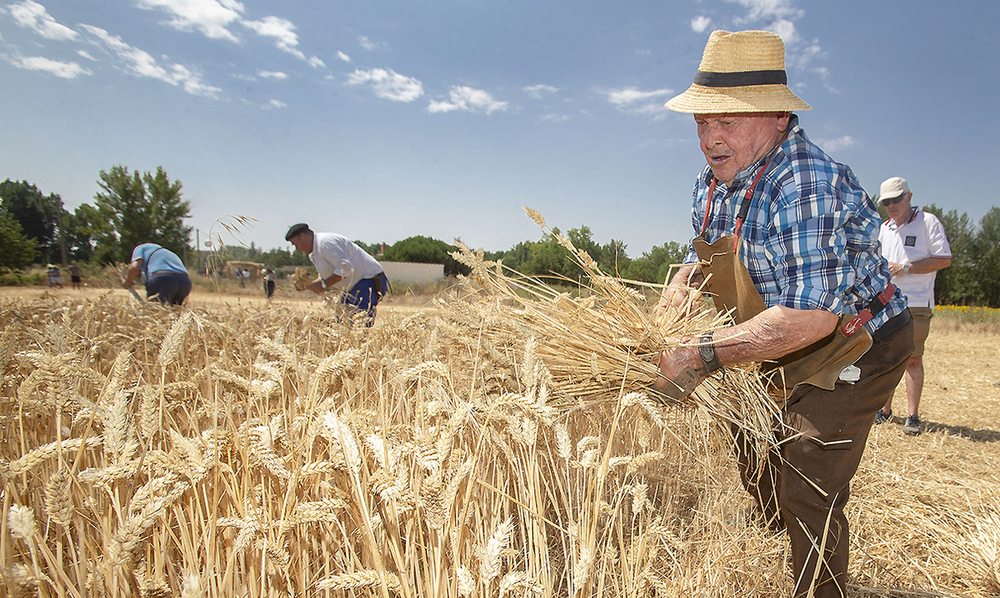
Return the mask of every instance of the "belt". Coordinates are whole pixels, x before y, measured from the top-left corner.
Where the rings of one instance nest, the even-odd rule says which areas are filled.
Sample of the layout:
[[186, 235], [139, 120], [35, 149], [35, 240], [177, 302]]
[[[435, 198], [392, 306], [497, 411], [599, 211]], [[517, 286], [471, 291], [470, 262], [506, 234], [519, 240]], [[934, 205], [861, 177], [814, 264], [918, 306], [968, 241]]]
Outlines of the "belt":
[[158, 271], [155, 271], [150, 274], [150, 278], [161, 275], [175, 275], [188, 277], [188, 273], [181, 273], [173, 271], [162, 270]]
[[872, 334], [873, 340], [882, 340], [898, 330], [912, 320], [909, 309], [905, 309], [904, 311], [891, 318]]

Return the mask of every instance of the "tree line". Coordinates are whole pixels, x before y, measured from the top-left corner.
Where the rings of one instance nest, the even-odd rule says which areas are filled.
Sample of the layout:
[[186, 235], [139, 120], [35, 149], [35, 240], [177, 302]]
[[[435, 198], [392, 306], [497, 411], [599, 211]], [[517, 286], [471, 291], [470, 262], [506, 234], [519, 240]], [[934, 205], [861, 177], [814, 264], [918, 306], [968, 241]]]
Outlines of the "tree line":
[[[64, 208], [59, 194], [44, 195], [32, 183], [8, 180], [0, 184], [0, 270], [14, 270], [45, 262], [64, 263], [71, 261], [99, 265], [129, 261], [134, 245], [154, 241], [182, 256], [191, 268], [206, 252], [190, 243], [192, 228], [183, 224], [190, 215], [190, 203], [182, 198], [180, 181], [171, 181], [161, 166], [154, 172], [130, 172], [126, 166], [115, 166], [99, 173], [99, 188], [92, 205], [83, 203], [71, 213]], [[1000, 208], [993, 206], [978, 223], [954, 210], [946, 211], [932, 204], [922, 209], [938, 216], [944, 226], [952, 251], [952, 266], [938, 272], [935, 289], [938, 304], [1000, 307]], [[565, 235], [576, 247], [587, 252], [606, 273], [639, 282], [663, 283], [672, 265], [680, 263], [688, 252], [687, 244], [669, 241], [633, 259], [626, 254], [627, 244], [615, 238], [603, 245], [594, 240], [589, 226], [570, 229]], [[484, 252], [487, 260], [502, 260], [504, 265], [528, 276], [550, 276], [568, 283], [581, 281], [583, 273], [555, 237], [561, 233], [556, 229], [536, 241], [524, 241], [505, 251]], [[451, 258], [457, 246], [430, 237], [414, 236], [392, 244], [355, 242], [379, 260], [444, 264], [445, 275], [468, 274], [468, 268]], [[311, 265], [306, 255], [287, 249], [262, 250], [252, 243], [248, 246], [212, 244], [212, 253], [223, 253], [225, 259], [256, 262], [276, 268]]]

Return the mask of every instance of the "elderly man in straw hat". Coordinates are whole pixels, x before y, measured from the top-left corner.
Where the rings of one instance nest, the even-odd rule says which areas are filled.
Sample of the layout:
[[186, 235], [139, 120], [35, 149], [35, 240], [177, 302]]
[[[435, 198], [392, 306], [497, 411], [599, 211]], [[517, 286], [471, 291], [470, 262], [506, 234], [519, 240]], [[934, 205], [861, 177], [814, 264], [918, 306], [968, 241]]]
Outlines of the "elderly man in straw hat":
[[774, 529], [786, 528], [790, 538], [795, 596], [844, 596], [850, 534], [844, 508], [877, 408], [884, 404], [901, 378], [913, 346], [912, 324], [903, 297], [890, 282], [889, 268], [878, 252], [879, 214], [848, 166], [836, 163], [806, 137], [794, 112], [811, 108], [787, 88], [783, 43], [777, 35], [762, 31], [711, 33], [693, 86], [666, 104], [671, 110], [693, 114], [706, 166], [698, 176], [693, 195], [693, 250], [663, 293], [661, 308], [684, 305], [691, 287], [706, 288], [718, 306], [732, 311], [735, 323], [659, 355], [660, 376], [653, 386], [671, 396], [683, 396], [714, 371], [733, 364], [758, 362], [771, 369], [775, 395], [782, 407], [782, 422], [774, 428], [781, 454], [755, 455], [752, 444], [737, 434], [735, 445], [744, 484], [754, 498], [762, 519]]

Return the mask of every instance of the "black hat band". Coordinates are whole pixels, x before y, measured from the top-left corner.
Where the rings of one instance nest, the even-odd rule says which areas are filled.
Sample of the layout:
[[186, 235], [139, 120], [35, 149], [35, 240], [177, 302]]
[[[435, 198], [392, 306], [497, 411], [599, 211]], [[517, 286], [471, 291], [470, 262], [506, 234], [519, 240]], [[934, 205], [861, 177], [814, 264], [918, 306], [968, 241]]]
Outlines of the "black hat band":
[[694, 83], [706, 87], [739, 87], [761, 85], [787, 85], [787, 76], [785, 70], [775, 70], [740, 72], [707, 72], [698, 70], [694, 78]]

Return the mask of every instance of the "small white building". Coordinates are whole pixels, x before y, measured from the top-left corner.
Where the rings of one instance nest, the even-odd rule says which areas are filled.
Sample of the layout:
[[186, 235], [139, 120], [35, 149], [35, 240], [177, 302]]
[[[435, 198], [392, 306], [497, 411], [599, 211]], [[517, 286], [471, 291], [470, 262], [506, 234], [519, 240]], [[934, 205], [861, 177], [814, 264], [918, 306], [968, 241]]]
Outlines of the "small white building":
[[409, 283], [430, 283], [444, 278], [444, 264], [431, 264], [404, 262], [380, 261], [384, 272], [390, 283], [396, 282]]

